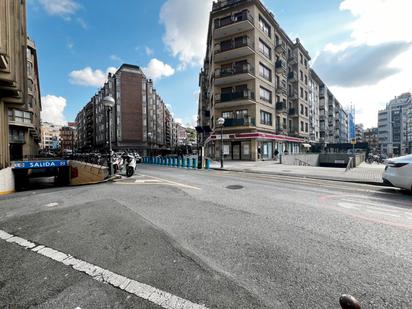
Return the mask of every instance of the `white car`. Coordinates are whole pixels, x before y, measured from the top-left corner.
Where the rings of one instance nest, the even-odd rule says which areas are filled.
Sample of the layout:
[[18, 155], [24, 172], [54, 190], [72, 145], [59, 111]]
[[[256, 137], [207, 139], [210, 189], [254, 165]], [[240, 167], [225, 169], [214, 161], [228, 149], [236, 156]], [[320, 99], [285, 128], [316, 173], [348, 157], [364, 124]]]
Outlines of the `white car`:
[[383, 180], [385, 184], [404, 189], [412, 191], [412, 155], [405, 156], [387, 160], [386, 165], [385, 171], [383, 175]]

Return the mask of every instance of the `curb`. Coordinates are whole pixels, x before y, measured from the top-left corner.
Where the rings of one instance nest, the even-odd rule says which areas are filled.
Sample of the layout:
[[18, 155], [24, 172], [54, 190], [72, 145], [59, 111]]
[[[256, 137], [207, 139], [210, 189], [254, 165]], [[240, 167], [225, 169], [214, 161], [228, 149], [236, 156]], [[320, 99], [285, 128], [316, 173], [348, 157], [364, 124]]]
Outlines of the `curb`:
[[294, 177], [299, 178], [303, 178], [319, 180], [324, 180], [338, 182], [353, 183], [371, 185], [376, 186], [387, 187], [389, 187], [382, 182], [370, 181], [365, 181], [354, 179], [338, 178], [324, 177], [308, 175], [300, 174], [293, 174], [277, 172], [265, 172], [249, 170], [242, 170], [219, 168], [215, 168], [211, 167], [212, 170], [226, 171], [244, 173], [248, 173], [266, 175], [274, 175]]

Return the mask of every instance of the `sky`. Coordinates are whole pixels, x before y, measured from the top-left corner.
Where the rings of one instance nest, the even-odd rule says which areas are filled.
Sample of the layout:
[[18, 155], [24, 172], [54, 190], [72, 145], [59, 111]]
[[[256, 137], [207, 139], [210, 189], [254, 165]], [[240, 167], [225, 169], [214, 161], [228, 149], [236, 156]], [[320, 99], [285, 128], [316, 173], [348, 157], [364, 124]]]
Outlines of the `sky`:
[[[209, 16], [213, 0], [54, 0], [27, 0], [28, 35], [35, 41], [38, 50], [40, 82], [43, 108], [42, 115], [43, 121], [59, 124], [74, 120], [77, 114], [103, 84], [108, 72], [113, 72], [123, 63], [139, 65], [148, 77], [154, 80], [155, 88], [168, 105], [177, 121], [185, 125], [194, 125], [197, 116], [198, 78], [206, 48], [206, 39]], [[353, 104], [356, 108], [356, 121], [368, 127], [377, 126], [377, 112], [396, 96], [412, 90], [412, 32], [409, 25], [412, 0], [263, 0], [264, 4], [272, 11], [280, 25], [292, 39], [299, 38], [312, 57], [311, 64], [344, 107]]]

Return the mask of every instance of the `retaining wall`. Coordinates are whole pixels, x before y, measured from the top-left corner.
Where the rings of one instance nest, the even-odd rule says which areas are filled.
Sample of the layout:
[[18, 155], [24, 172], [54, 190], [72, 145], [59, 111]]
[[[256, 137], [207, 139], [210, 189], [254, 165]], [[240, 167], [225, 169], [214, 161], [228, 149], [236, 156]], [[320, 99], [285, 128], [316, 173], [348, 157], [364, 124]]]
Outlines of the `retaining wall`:
[[98, 183], [104, 181], [108, 176], [109, 172], [107, 167], [76, 161], [70, 161], [70, 185], [81, 185]]
[[285, 165], [300, 165], [299, 163], [304, 164], [301, 162], [304, 162], [309, 165], [312, 166], [319, 166], [319, 154], [301, 154], [297, 155], [283, 155], [281, 159], [281, 163]]
[[15, 181], [13, 172], [11, 168], [9, 167], [10, 168], [5, 168], [0, 170], [0, 195], [10, 194], [11, 193], [15, 192]]

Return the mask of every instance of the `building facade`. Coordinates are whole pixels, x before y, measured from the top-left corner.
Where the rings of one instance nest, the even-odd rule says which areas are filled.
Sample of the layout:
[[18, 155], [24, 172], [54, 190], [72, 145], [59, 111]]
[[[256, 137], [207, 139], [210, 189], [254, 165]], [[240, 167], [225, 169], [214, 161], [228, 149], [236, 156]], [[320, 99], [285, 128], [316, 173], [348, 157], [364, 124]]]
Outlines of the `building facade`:
[[391, 156], [396, 156], [410, 154], [412, 149], [412, 93], [405, 93], [397, 97], [396, 97], [388, 103], [385, 110], [378, 111], [378, 130], [380, 149], [381, 153]]
[[106, 151], [108, 147], [108, 114], [103, 104], [103, 97], [110, 95], [115, 99], [116, 103], [114, 108], [110, 115], [112, 147], [115, 151], [130, 150], [136, 151], [143, 155], [166, 153], [171, 151], [175, 148], [177, 140], [173, 118], [165, 103], [155, 89], [151, 80], [147, 79], [140, 67], [133, 65], [123, 64], [116, 73], [108, 75], [108, 80], [79, 113], [76, 118], [76, 123], [78, 123], [76, 144], [79, 151], [87, 152], [96, 151]]
[[62, 126], [61, 126], [46, 122], [42, 122], [44, 123], [41, 123], [41, 143], [40, 148], [45, 151], [59, 152], [60, 148], [60, 140], [61, 142], [60, 135]]
[[27, 89], [25, 101], [24, 105], [15, 106], [11, 106], [8, 110], [9, 133], [10, 155], [11, 160], [18, 160], [34, 158], [39, 155], [41, 137], [40, 126], [41, 98], [36, 47], [34, 42], [28, 38], [27, 43], [26, 56], [27, 66], [26, 70], [27, 74]]
[[[299, 153], [309, 141], [316, 142], [321, 140], [321, 133], [319, 117], [321, 80], [310, 68], [310, 55], [298, 39], [292, 41], [280, 26], [274, 17], [259, 0], [243, 0], [233, 1], [221, 0], [213, 3], [209, 24], [206, 55], [199, 79], [200, 90], [198, 112], [198, 125], [197, 130], [201, 136], [200, 140], [205, 147], [207, 155], [218, 159], [222, 148], [225, 159], [238, 160], [255, 160], [272, 158], [276, 149], [280, 153]], [[223, 127], [223, 145], [221, 145], [221, 129], [216, 121], [221, 117], [225, 119]], [[341, 114], [338, 118], [344, 121], [345, 115]], [[342, 132], [346, 128], [342, 125]]]
[[364, 125], [362, 124], [357, 124], [355, 125], [356, 137], [356, 141], [357, 143], [361, 143], [364, 142], [364, 134], [365, 130], [364, 129]]
[[62, 154], [73, 153], [75, 149], [76, 132], [76, 128], [77, 126], [75, 122], [69, 122], [67, 125], [60, 128], [60, 151]]
[[363, 141], [369, 144], [369, 149], [372, 153], [376, 153], [380, 152], [379, 141], [379, 133], [378, 128], [369, 128], [364, 131], [364, 137]]
[[[0, 169], [8, 167], [10, 163], [9, 116], [9, 108], [21, 108], [26, 105], [27, 93], [27, 61], [26, 57], [27, 45], [26, 18], [26, 5], [24, 0], [2, 0], [0, 3]], [[22, 141], [26, 138], [21, 135], [17, 137]]]

